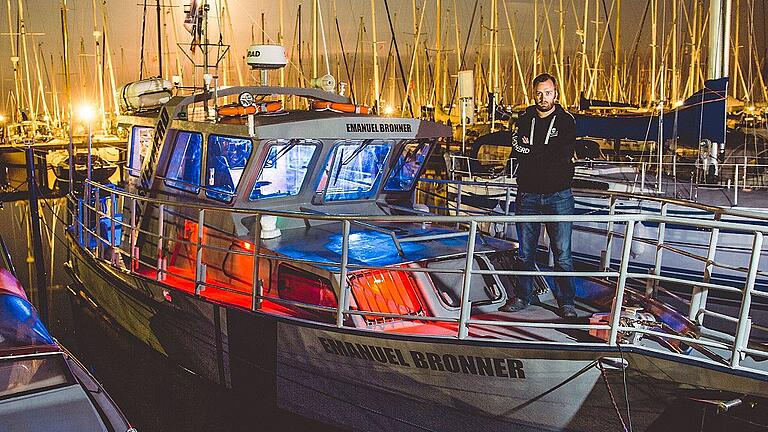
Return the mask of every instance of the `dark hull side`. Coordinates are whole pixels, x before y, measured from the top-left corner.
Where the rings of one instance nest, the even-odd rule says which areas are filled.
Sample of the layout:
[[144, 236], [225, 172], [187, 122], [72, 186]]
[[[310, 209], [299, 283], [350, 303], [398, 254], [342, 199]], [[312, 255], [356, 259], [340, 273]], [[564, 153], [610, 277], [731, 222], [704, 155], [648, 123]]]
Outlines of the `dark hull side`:
[[[458, 430], [549, 430], [608, 431], [623, 430], [618, 411], [627, 422], [627, 404], [631, 407], [633, 430], [668, 430], [670, 418], [682, 420], [684, 425], [700, 424], [702, 413], [699, 405], [682, 417], [679, 406], [692, 398], [688, 387], [706, 388], [698, 383], [719, 383], [748, 393], [766, 384], [751, 377], [733, 375], [722, 369], [703, 368], [672, 361], [663, 355], [649, 356], [625, 348], [622, 353], [604, 346], [564, 347], [536, 343], [518, 344], [402, 336], [326, 327], [226, 306], [165, 288], [156, 282], [105, 265], [82, 252], [73, 241], [70, 245], [72, 270], [87, 295], [114, 321], [142, 342], [176, 364], [219, 385], [239, 392], [249, 391], [263, 401], [307, 417], [354, 430], [388, 431]], [[600, 371], [597, 360], [606, 357], [613, 359]], [[631, 365], [623, 371], [617, 365], [623, 360]]]

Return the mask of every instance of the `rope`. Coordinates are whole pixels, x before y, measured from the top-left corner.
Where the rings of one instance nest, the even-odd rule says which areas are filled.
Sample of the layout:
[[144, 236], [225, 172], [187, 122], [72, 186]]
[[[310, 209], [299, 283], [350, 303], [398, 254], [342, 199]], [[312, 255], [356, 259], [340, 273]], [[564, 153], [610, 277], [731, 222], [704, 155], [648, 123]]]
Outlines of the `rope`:
[[619, 409], [608, 380], [602, 363], [598, 359], [597, 365], [602, 377], [615, 412], [622, 426], [624, 432], [630, 432], [626, 425]]

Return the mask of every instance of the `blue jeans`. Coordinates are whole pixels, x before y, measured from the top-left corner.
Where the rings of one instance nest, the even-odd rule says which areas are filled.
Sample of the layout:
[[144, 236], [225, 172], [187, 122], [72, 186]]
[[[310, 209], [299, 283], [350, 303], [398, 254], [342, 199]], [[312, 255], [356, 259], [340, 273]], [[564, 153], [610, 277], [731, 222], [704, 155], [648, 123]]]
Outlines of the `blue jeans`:
[[[515, 215], [569, 215], [574, 214], [575, 204], [571, 188], [548, 194], [517, 192]], [[571, 252], [572, 222], [545, 222], [546, 229], [550, 239], [550, 244], [554, 257], [555, 271], [573, 271], [573, 262]], [[519, 243], [519, 257], [520, 270], [529, 271], [535, 270], [535, 259], [542, 223], [518, 222], [516, 226]], [[557, 287], [557, 298], [560, 305], [574, 305], [575, 289], [573, 277], [556, 277]], [[517, 297], [527, 304], [531, 302], [534, 285], [533, 276], [518, 276], [519, 283], [515, 293]]]

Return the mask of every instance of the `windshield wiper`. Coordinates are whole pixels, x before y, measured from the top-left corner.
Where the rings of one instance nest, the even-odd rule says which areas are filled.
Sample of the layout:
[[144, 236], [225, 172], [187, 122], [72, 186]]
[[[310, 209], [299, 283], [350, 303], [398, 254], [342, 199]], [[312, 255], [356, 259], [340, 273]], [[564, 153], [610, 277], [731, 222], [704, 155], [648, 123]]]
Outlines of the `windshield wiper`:
[[279, 151], [270, 161], [273, 166], [278, 160], [284, 156], [293, 148], [297, 145], [297, 143], [292, 141], [292, 142]]

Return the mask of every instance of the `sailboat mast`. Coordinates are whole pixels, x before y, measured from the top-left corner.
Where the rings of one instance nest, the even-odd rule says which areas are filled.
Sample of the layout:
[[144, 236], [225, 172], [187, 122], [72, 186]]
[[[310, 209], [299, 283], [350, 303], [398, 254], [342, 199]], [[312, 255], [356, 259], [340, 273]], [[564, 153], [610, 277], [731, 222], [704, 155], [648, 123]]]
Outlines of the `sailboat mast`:
[[621, 25], [621, 0], [616, 0], [616, 9], [615, 40], [613, 64], [612, 85], [612, 91], [611, 100], [616, 101], [619, 99], [619, 77], [620, 47]]
[[656, 79], [657, 63], [657, 26], [658, 4], [658, 0], [651, 0], [652, 5], [651, 22], [651, 71], [650, 75], [651, 81], [650, 90], [649, 103], [653, 104], [656, 99], [656, 87], [657, 83]]
[[493, 73], [494, 65], [494, 44], [495, 26], [494, 13], [496, 4], [496, 0], [491, 0], [490, 11], [490, 22], [488, 48], [488, 67], [486, 72], [487, 76], [488, 90], [488, 98], [489, 102], [488, 109], [490, 110], [489, 115], [491, 123], [491, 132], [494, 132], [495, 128], [495, 110], [493, 106], [495, 103], [494, 99], [495, 93]]
[[438, 96], [442, 94], [441, 91], [441, 55], [440, 55], [442, 47], [441, 42], [441, 34], [442, 30], [441, 25], [441, 12], [442, 8], [441, 4], [441, 0], [436, 0], [436, 28], [435, 57], [435, 67], [433, 72], [434, 92], [436, 112], [438, 108], [442, 109], [442, 102]]
[[29, 74], [29, 65], [26, 40], [26, 30], [23, 9], [22, 0], [18, 0], [18, 9], [20, 30], [20, 34], [22, 45], [22, 49], [24, 60], [24, 68], [26, 79], [28, 106], [31, 122], [32, 120], [32, 131], [35, 132], [37, 127], [36, 122], [37, 118], [33, 101], [31, 86], [31, 82]]
[[672, 74], [671, 91], [671, 98], [676, 104], [680, 96], [679, 93], [679, 75], [677, 59], [677, 35], [679, 26], [678, 23], [678, 9], [677, 4], [678, 0], [672, 0], [672, 16], [671, 31], [672, 35], [671, 58], [671, 70]]
[[375, 14], [375, 0], [370, 0], [371, 16], [372, 46], [373, 68], [374, 99], [373, 105], [376, 109], [377, 114], [379, 112], [380, 104], [380, 94], [379, 71], [377, 47], [376, 17]]
[[584, 0], [584, 7], [583, 22], [581, 36], [581, 65], [579, 85], [579, 92], [584, 92], [586, 83], [585, 79], [586, 77], [587, 59], [587, 33], [589, 10], [589, 0]]
[[734, 38], [734, 52], [733, 71], [731, 75], [732, 91], [732, 96], [738, 99], [738, 85], [740, 70], [740, 62], [739, 58], [740, 44], [739, 38], [740, 34], [740, 0], [736, 0], [736, 4], [734, 17], [735, 21]]
[[318, 9], [318, 0], [314, 0], [312, 3], [312, 46], [311, 50], [312, 60], [312, 78], [318, 78]]
[[[416, 0], [412, 0], [413, 25], [414, 27], [414, 38], [413, 55], [411, 69], [415, 74], [415, 84], [412, 91], [415, 98], [417, 110], [420, 117], [422, 100], [421, 97], [421, 86], [419, 62], [419, 35], [421, 31], [421, 24], [426, 6], [426, 0], [423, 2], [422, 7], [421, 20], [420, 18], [417, 24], [417, 7]], [[411, 82], [411, 71], [409, 71], [409, 87]]]
[[156, 13], [157, 35], [158, 63], [158, 76], [162, 78], [163, 76], [163, 63], [162, 40], [162, 35], [163, 33], [161, 23], [161, 0], [156, 0]]
[[15, 93], [16, 117], [20, 117], [21, 107], [20, 101], [21, 97], [21, 82], [20, 73], [18, 67], [19, 58], [18, 58], [16, 50], [16, 44], [14, 40], [14, 29], [11, 14], [11, 5], [10, 0], [7, 0], [8, 33], [10, 42], [11, 52], [11, 59], [13, 66]]
[[101, 121], [100, 123], [102, 131], [106, 130], [105, 101], [104, 103], [103, 73], [103, 70], [101, 66], [101, 38], [103, 34], [98, 28], [97, 11], [97, 5], [96, 0], [92, 0], [93, 29], [94, 45], [94, 59], [95, 73], [99, 98], [99, 113]]
[[[283, 46], [284, 42], [284, 0], [279, 0], [279, 16], [278, 39], [278, 45]], [[279, 75], [279, 82], [281, 87], [285, 87], [285, 73], [284, 68], [280, 68]], [[281, 96], [281, 100], [284, 104], [285, 100], [285, 95]], [[240, 75], [240, 69], [238, 66], [238, 75]], [[241, 83], [242, 85], [242, 78], [240, 78]], [[230, 26], [231, 24], [231, 18], [230, 20]]]
[[567, 105], [568, 101], [568, 84], [570, 81], [566, 75], [565, 66], [564, 48], [565, 42], [565, 25], [563, 0], [560, 0], [559, 5], [559, 53], [558, 58], [561, 87], [560, 89], [561, 95], [560, 100], [560, 104]]
[[[70, 160], [74, 160], [73, 127], [72, 114], [72, 102], [70, 76], [70, 68], [68, 50], [68, 35], [67, 12], [67, 0], [61, 0], [61, 7], [62, 40], [63, 46], [63, 60], [65, 80], [65, 92], [67, 100], [67, 110], [69, 130], [68, 153]], [[74, 163], [68, 164], [68, 177], [70, 185], [74, 184]]]
[[40, 55], [39, 53], [41, 44], [35, 45], [33, 43], [33, 54], [35, 62], [37, 80], [38, 82], [38, 92], [39, 98], [42, 104], [44, 114], [49, 121], [51, 120], [51, 116], [46, 99], [41, 69], [40, 68]]
[[111, 103], [113, 114], [117, 117], [120, 113], [119, 104], [117, 98], [117, 91], [113, 64], [110, 44], [109, 43], [109, 31], [107, 26], [106, 7], [106, 0], [103, 0], [101, 9], [102, 21], [102, 28], [104, 35], [104, 44], [107, 66], [109, 72]]
[[533, 36], [533, 58], [532, 73], [533, 77], [538, 76], [538, 63], [539, 59], [538, 52], [539, 43], [538, 34], [538, 0], [534, 0], [533, 7], [533, 23], [534, 27]]

